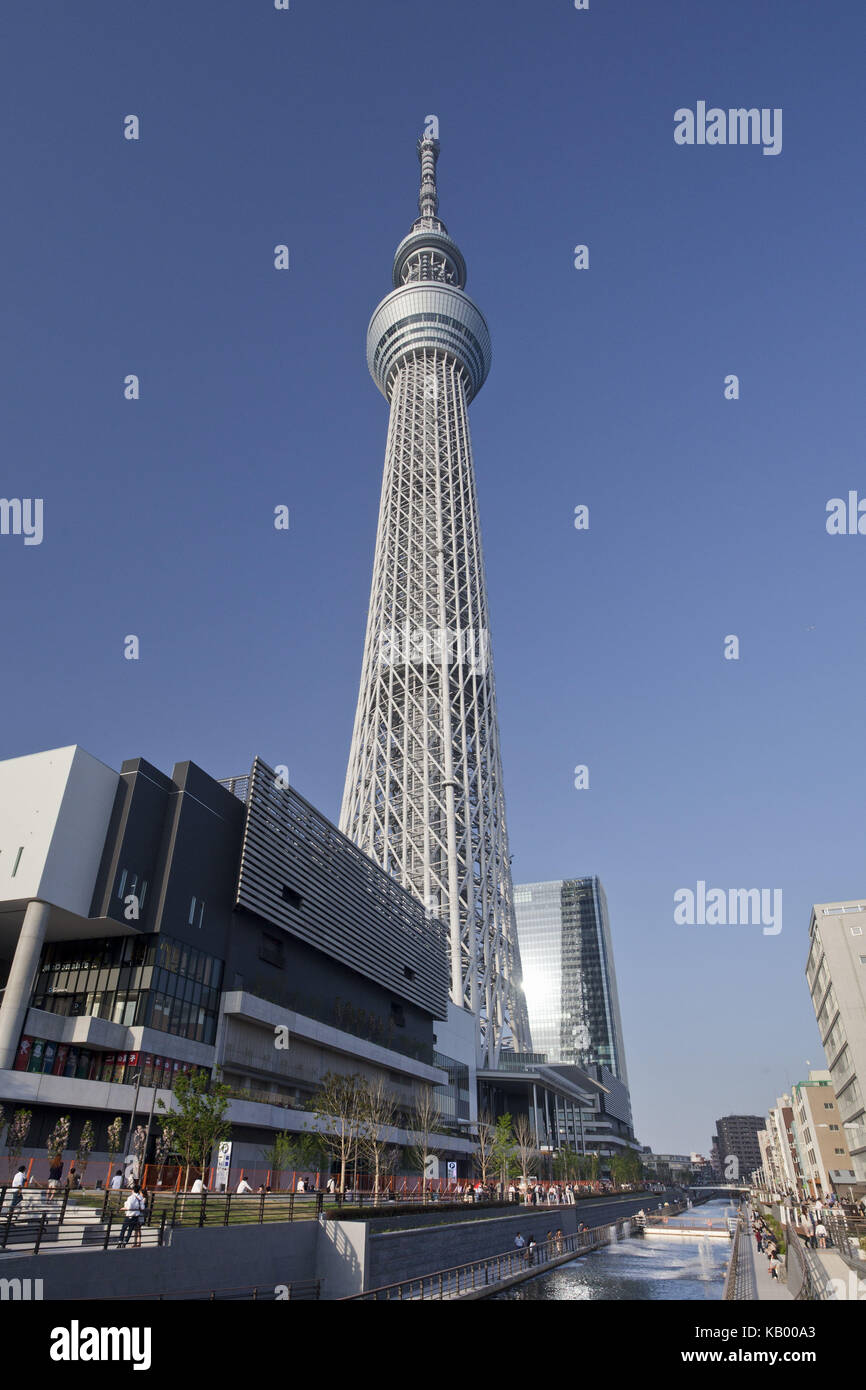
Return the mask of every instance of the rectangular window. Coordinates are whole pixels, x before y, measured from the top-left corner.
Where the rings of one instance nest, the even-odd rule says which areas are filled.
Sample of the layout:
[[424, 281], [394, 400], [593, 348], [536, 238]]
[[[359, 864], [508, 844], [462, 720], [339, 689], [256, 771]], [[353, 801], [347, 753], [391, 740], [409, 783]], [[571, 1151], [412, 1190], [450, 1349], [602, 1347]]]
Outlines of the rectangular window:
[[281, 894], [282, 900], [298, 910], [302, 905], [303, 897], [288, 885], [282, 884]]
[[283, 944], [281, 940], [270, 935], [262, 933], [259, 949], [259, 957], [267, 963], [278, 968], [282, 968], [284, 963]]

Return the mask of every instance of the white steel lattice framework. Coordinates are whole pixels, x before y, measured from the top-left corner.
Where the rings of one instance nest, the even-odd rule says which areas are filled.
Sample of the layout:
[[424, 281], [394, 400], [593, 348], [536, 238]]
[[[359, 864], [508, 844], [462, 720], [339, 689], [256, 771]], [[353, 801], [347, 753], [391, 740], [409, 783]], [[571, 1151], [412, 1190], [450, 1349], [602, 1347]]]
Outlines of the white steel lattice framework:
[[368, 328], [367, 349], [370, 371], [391, 408], [361, 685], [340, 820], [341, 829], [448, 924], [450, 937], [452, 999], [475, 1012], [479, 1021], [479, 1063], [496, 1067], [501, 1049], [531, 1050], [514, 916], [486, 592], [467, 408], [491, 366], [487, 323], [465, 290], [465, 260], [439, 219], [435, 175], [439, 142], [426, 136], [417, 144], [421, 166], [420, 216], [396, 251], [392, 292], [378, 305]]

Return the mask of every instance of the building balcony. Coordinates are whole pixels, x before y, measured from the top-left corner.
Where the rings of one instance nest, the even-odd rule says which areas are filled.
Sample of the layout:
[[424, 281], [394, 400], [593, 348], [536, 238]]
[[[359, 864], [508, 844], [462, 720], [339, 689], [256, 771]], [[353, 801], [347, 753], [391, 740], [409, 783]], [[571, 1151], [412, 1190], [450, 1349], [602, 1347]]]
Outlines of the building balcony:
[[[328, 1050], [437, 1086], [447, 1084], [447, 1073], [432, 1065], [433, 1049], [431, 1044], [427, 1061], [427, 1050], [419, 1047], [425, 1054], [423, 1059], [409, 1056], [390, 1041], [386, 1046], [363, 1037], [243, 990], [226, 992], [222, 998], [222, 1012], [226, 1015], [273, 1028], [284, 1026], [289, 1030], [289, 1038], [295, 1035]], [[270, 1065], [262, 1070], [276, 1071], [275, 1058], [270, 1058]], [[224, 1045], [226, 1049], [226, 1062], [231, 1044], [228, 1040]]]
[[31, 1007], [28, 1011], [23, 1031], [25, 1035], [72, 1046], [117, 1053], [141, 1052], [157, 1055], [170, 1055], [174, 1058], [208, 1068], [214, 1064], [214, 1046], [144, 1026], [126, 1026], [95, 1015], [62, 1015]]

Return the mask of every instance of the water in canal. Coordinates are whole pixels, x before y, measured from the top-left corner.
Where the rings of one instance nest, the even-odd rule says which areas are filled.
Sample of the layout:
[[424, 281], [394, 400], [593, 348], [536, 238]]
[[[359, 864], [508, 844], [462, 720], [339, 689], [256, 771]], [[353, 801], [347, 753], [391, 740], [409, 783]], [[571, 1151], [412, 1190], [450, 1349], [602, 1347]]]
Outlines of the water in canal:
[[[498, 1300], [721, 1300], [731, 1250], [730, 1242], [716, 1238], [672, 1239], [650, 1236], [630, 1238], [603, 1248], [494, 1296]], [[714, 1200], [671, 1218], [670, 1225], [724, 1225], [726, 1216], [735, 1215], [735, 1208], [723, 1200]]]

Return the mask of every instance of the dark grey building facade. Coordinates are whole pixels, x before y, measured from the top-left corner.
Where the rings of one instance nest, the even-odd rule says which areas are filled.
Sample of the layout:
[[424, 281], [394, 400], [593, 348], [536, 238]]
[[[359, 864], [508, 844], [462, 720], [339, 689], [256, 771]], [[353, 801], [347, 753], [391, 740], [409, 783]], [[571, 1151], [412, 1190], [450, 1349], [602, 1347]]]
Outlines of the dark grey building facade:
[[[405, 1125], [420, 1086], [434, 1086], [442, 1110], [448, 1156], [465, 1168], [469, 1160], [469, 1071], [464, 1059], [436, 1051], [435, 1023], [449, 1018], [446, 928], [258, 758], [248, 776], [219, 782], [191, 762], [179, 763], [170, 777], [140, 758], [123, 763], [119, 775], [76, 747], [0, 763], [0, 791], [16, 852], [14, 881], [0, 882], [0, 1031], [0, 1100], [8, 1111], [27, 1107], [34, 1115], [25, 1152], [38, 1153], [59, 1114], [71, 1114], [70, 1150], [88, 1119], [96, 1130], [96, 1154], [107, 1149], [107, 1127], [118, 1113], [128, 1116], [139, 1081], [138, 1120], [144, 1120], [157, 1098], [167, 1103], [178, 1074], [204, 1068], [230, 1085], [234, 1163], [260, 1163], [262, 1148], [281, 1130], [302, 1132], [310, 1125], [307, 1104], [327, 1071], [385, 1078], [399, 1105], [394, 1144], [408, 1143]], [[279, 1028], [289, 1045], [274, 1045]]]

